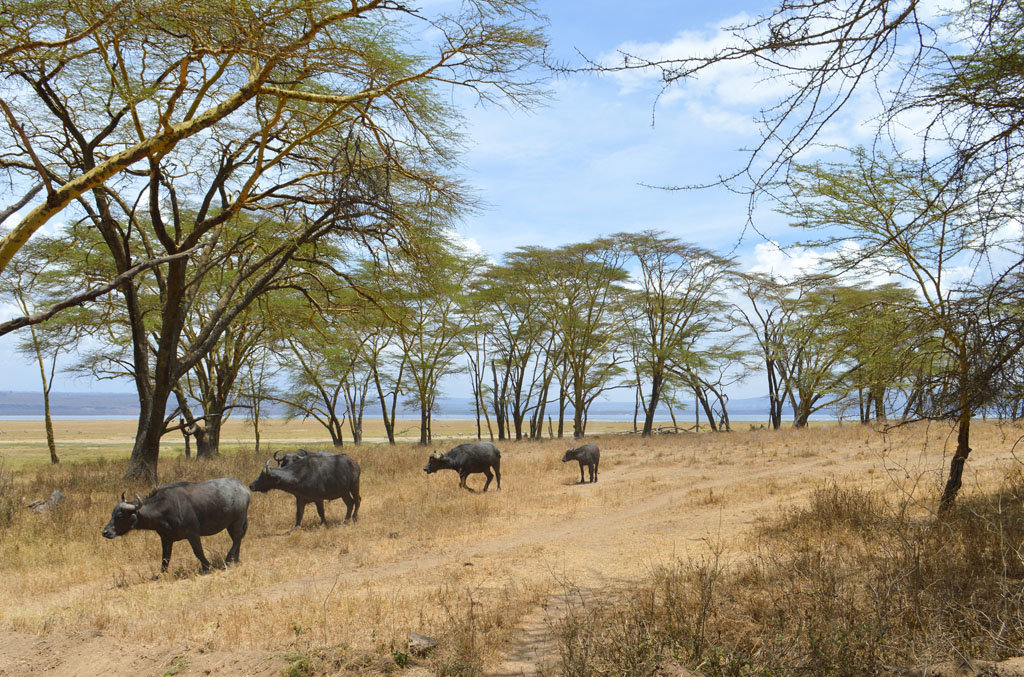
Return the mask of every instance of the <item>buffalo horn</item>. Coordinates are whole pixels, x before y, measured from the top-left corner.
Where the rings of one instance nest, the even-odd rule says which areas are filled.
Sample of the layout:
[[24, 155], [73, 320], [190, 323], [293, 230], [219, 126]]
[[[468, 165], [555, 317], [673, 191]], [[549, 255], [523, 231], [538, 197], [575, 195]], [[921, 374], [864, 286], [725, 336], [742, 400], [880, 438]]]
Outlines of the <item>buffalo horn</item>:
[[121, 502], [126, 502], [125, 493], [126, 492], [122, 492], [121, 497]]
[[135, 500], [135, 504], [137, 508], [141, 507], [142, 501], [141, 497], [137, 494], [136, 493]]
[[[273, 460], [279, 463], [280, 463], [280, 458], [278, 457], [279, 451], [274, 451], [273, 454]], [[269, 460], [268, 463], [269, 465]]]
[[268, 471], [270, 466], [270, 460], [268, 460], [265, 465], [264, 470], [264, 472]]

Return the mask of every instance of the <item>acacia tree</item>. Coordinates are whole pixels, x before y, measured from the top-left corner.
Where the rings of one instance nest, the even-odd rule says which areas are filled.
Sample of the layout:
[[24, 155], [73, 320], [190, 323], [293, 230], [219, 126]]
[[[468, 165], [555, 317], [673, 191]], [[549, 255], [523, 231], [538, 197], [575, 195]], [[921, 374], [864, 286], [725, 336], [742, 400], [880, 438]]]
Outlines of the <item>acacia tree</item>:
[[806, 427], [810, 416], [819, 411], [829, 409], [846, 397], [851, 389], [850, 375], [856, 370], [851, 348], [856, 339], [847, 322], [851, 309], [857, 306], [856, 290], [814, 276], [797, 280], [791, 287], [792, 293], [781, 301], [786, 309], [786, 323], [781, 327], [780, 342], [775, 348], [780, 376], [784, 384], [783, 390], [793, 410], [793, 425], [798, 428]]
[[[4, 108], [14, 141], [2, 164], [16, 187], [35, 176], [45, 186], [46, 202], [30, 213], [3, 244], [4, 251], [16, 247], [40, 223], [75, 199], [76, 211], [103, 239], [94, 255], [109, 262], [107, 279], [117, 279], [130, 321], [134, 377], [142, 411], [128, 475], [154, 480], [166, 402], [173, 389], [252, 300], [267, 290], [301, 247], [331, 236], [393, 248], [403, 237], [406, 216], [424, 207], [449, 214], [464, 203], [462, 187], [443, 174], [454, 158], [453, 112], [434, 94], [437, 83], [465, 85], [485, 97], [521, 102], [534, 89], [520, 74], [542, 43], [528, 6], [518, 2], [467, 3], [461, 10], [431, 17], [386, 2], [346, 3], [326, 0], [243, 9], [234, 3], [146, 5], [144, 17], [114, 12], [114, 23], [99, 22], [86, 36], [96, 44], [69, 57], [62, 48], [15, 51], [4, 67], [31, 94]], [[205, 274], [223, 265], [225, 256], [244, 263], [187, 352], [178, 352], [191, 294]], [[405, 41], [409, 22], [425, 22], [442, 45], [435, 54], [414, 52]], [[169, 260], [165, 268], [150, 270], [150, 283], [124, 279], [141, 261]], [[140, 302], [138, 288], [148, 283], [159, 289], [160, 309], [152, 313]], [[228, 242], [221, 227], [245, 212], [251, 214], [252, 229], [234, 229]], [[192, 262], [183, 256], [199, 250], [204, 252]], [[111, 177], [131, 164], [132, 172]], [[197, 127], [208, 132], [188, 136]]]
[[1003, 297], [1022, 261], [1021, 243], [1000, 227], [1008, 219], [993, 205], [978, 211], [978, 196], [973, 182], [932, 175], [918, 162], [899, 157], [872, 156], [860, 149], [851, 152], [850, 162], [800, 166], [787, 209], [800, 227], [824, 233], [808, 244], [835, 249], [840, 242], [853, 239], [861, 246], [838, 248], [836, 267], [893, 275], [905, 280], [919, 297], [919, 304], [907, 310], [916, 313], [919, 325], [931, 328], [940, 339], [928, 345], [938, 350], [934, 365], [933, 409], [926, 415], [955, 420], [958, 432], [956, 448], [939, 508], [944, 511], [953, 504], [962, 482], [963, 467], [971, 450], [969, 443], [971, 417], [985, 405], [991, 393], [988, 383], [997, 371], [1024, 348], [1024, 335], [992, 345], [980, 345], [971, 338], [986, 336], [985, 317], [975, 309], [989, 306], [978, 299]]
[[639, 376], [650, 383], [649, 397], [640, 401], [646, 414], [642, 434], [650, 437], [666, 375], [677, 365], [693, 364], [696, 345], [715, 327], [724, 307], [719, 300], [724, 281], [732, 262], [705, 249], [653, 231], [638, 233], [620, 233], [610, 237], [639, 268], [638, 289], [627, 293], [628, 302], [636, 309], [630, 324], [634, 340], [638, 344]]
[[899, 397], [907, 403], [912, 396], [911, 378], [920, 367], [921, 347], [932, 337], [930, 329], [913, 320], [920, 320], [920, 312], [916, 309], [917, 301], [911, 290], [894, 283], [889, 283], [861, 289], [852, 306], [848, 308], [847, 329], [851, 334], [850, 349], [854, 368], [850, 375], [852, 389], [856, 390], [860, 422], [865, 423], [886, 421]]
[[549, 280], [547, 271], [529, 266], [513, 253], [508, 256], [503, 264], [490, 266], [481, 277], [476, 290], [477, 302], [492, 310], [490, 332], [493, 347], [491, 362], [494, 384], [495, 414], [499, 421], [499, 440], [504, 438], [502, 423], [510, 413], [516, 441], [524, 437], [524, 422], [530, 421], [525, 436], [539, 438], [538, 417], [542, 419], [544, 406], [554, 373], [549, 351], [544, 348], [550, 342], [551, 332], [544, 321], [543, 295], [541, 289]]
[[789, 309], [782, 303], [788, 293], [784, 283], [767, 275], [752, 273], [735, 275], [736, 284], [745, 299], [745, 303], [734, 305], [734, 315], [738, 322], [756, 342], [759, 356], [763, 362], [767, 381], [769, 406], [769, 424], [774, 431], [781, 427], [782, 415], [786, 396], [785, 381], [780, 362], [780, 350], [783, 340], [783, 328], [787, 323]]
[[373, 286], [375, 299], [381, 312], [391, 322], [397, 344], [406, 357], [411, 390], [410, 399], [420, 411], [420, 445], [431, 444], [431, 424], [442, 379], [459, 368], [456, 361], [461, 352], [460, 340], [469, 326], [471, 320], [464, 311], [468, 292], [483, 263], [481, 259], [457, 247], [442, 237], [421, 240], [417, 258], [392, 256], [387, 267], [379, 267]]
[[[53, 270], [48, 270], [47, 262], [59, 256], [61, 249], [60, 244], [49, 239], [42, 239], [20, 251], [10, 262], [7, 273], [0, 281], [0, 298], [11, 302], [26, 316], [32, 315], [40, 305], [46, 305], [58, 290], [60, 281]], [[71, 351], [78, 343], [81, 335], [72, 317], [66, 317], [40, 325], [30, 325], [16, 346], [17, 351], [33, 359], [39, 368], [43, 405], [44, 425], [51, 463], [59, 463], [56, 447], [50, 404], [50, 395], [59, 356]]]
[[[83, 3], [60, 0], [47, 3], [2, 3], [4, 20], [0, 26], [0, 113], [7, 132], [0, 168], [8, 174], [4, 218], [22, 208], [32, 208], [0, 242], [0, 271], [35, 231], [78, 199], [93, 201], [119, 183], [132, 181], [131, 172], [151, 173], [182, 145], [193, 145], [183, 155], [189, 157], [203, 137], [246, 136], [254, 127], [252, 116], [257, 110], [265, 123], [280, 117], [286, 109], [317, 105], [316, 113], [329, 126], [339, 115], [374, 120], [370, 127], [387, 136], [386, 117], [397, 112], [397, 118], [422, 104], [423, 84], [468, 85], [485, 97], [526, 102], [535, 92], [534, 83], [522, 77], [523, 65], [533, 59], [543, 42], [528, 2], [500, 0], [466, 3], [454, 10], [432, 14], [387, 1], [290, 0], [270, 4], [236, 3], [223, 0], [144, 2], [120, 0]], [[437, 49], [414, 54], [397, 48], [398, 40], [419, 25], [437, 37]], [[290, 154], [294, 140], [282, 137], [276, 149]], [[237, 187], [250, 193], [242, 180]]]
[[623, 283], [628, 277], [622, 266], [622, 252], [611, 241], [602, 239], [555, 249], [524, 247], [507, 255], [510, 261], [536, 271], [543, 271], [545, 281], [537, 287], [545, 320], [556, 335], [560, 368], [560, 414], [559, 433], [561, 437], [565, 403], [569, 403], [574, 409], [573, 434], [576, 439], [585, 435], [588, 410], [595, 399], [614, 385], [612, 381], [624, 372], [622, 364], [626, 359], [620, 324]]
[[261, 450], [261, 426], [266, 403], [272, 402], [276, 392], [274, 381], [281, 368], [269, 341], [265, 339], [256, 346], [252, 356], [244, 365], [239, 378], [240, 389], [239, 398], [246, 408], [247, 420], [253, 428], [254, 440], [254, 452], [258, 455]]

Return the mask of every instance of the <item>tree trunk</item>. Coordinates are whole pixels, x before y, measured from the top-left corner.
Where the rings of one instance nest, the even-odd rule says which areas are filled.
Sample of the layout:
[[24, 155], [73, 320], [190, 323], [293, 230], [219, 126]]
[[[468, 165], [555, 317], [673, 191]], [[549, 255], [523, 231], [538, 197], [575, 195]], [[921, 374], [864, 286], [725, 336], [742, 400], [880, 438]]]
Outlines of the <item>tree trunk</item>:
[[642, 436], [647, 437], [653, 435], [653, 426], [655, 414], [659, 403], [663, 380], [663, 375], [657, 372], [652, 375], [652, 380], [650, 398], [646, 413]]
[[426, 446], [430, 444], [430, 433], [429, 408], [424, 398], [421, 397], [420, 401], [421, 405], [420, 432], [420, 437], [419, 444], [422, 446]]
[[[395, 446], [394, 425], [394, 412], [392, 411], [390, 417], [387, 401], [387, 397], [383, 390], [376, 364], [372, 366], [374, 380], [382, 412], [382, 417], [389, 444]], [[398, 386], [396, 384], [396, 399]]]
[[130, 309], [138, 307], [136, 293], [130, 281], [123, 286], [132, 326], [135, 376], [141, 411], [136, 436], [125, 480], [144, 480], [152, 484], [157, 484], [160, 441], [164, 432], [164, 419], [168, 400], [181, 375], [176, 370], [178, 347], [186, 313], [184, 307], [186, 260], [174, 260], [167, 267], [164, 292], [165, 304], [160, 320], [160, 333], [150, 382], [148, 367], [148, 339], [140, 310], [138, 316]]
[[875, 408], [875, 420], [878, 422], [886, 421], [887, 417], [884, 400], [884, 389], [876, 389], [873, 396]]
[[700, 410], [699, 399], [697, 395], [696, 388], [695, 391], [695, 424], [694, 431], [699, 433], [700, 417]]
[[585, 404], [584, 406], [582, 391], [574, 391], [573, 405], [574, 407], [573, 430], [573, 439], [579, 439], [585, 437], [585, 424], [584, 420], [585, 412]]
[[962, 485], [962, 476], [964, 467], [971, 450], [969, 443], [971, 412], [967, 406], [966, 397], [962, 395], [961, 400], [962, 407], [958, 422], [957, 448], [951, 461], [949, 475], [939, 505], [939, 513], [941, 514], [949, 510], [953, 506]]
[[779, 384], [773, 361], [766, 359], [766, 368], [768, 379], [768, 392], [770, 408], [769, 412], [770, 424], [772, 429], [777, 430], [781, 427], [784, 399], [779, 393]]
[[129, 466], [124, 478], [130, 480], [142, 480], [152, 485], [157, 483], [158, 476], [157, 469], [159, 454], [159, 444], [164, 430], [164, 414], [171, 389], [158, 383], [150, 394], [144, 398], [137, 428], [134, 445], [130, 457]]
[[505, 411], [505, 404], [503, 394], [499, 389], [495, 361], [491, 360], [493, 392], [492, 397], [496, 423], [498, 430], [498, 438], [500, 442], [505, 439], [506, 422]]
[[223, 412], [214, 412], [205, 419], [205, 425], [199, 426], [195, 434], [196, 444], [196, 459], [207, 459], [215, 457], [219, 454], [219, 440], [222, 426]]
[[566, 397], [564, 388], [560, 387], [559, 402], [559, 419], [557, 435], [557, 439], [563, 439], [564, 433], [564, 426], [566, 402]]

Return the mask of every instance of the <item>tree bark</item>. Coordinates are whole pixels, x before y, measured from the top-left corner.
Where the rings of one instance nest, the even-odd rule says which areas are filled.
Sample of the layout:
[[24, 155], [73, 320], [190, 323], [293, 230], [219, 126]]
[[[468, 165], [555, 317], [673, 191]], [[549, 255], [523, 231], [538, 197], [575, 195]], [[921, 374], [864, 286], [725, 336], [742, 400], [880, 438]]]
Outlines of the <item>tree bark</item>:
[[663, 375], [656, 370], [652, 377], [650, 400], [647, 409], [642, 435], [644, 437], [648, 437], [653, 435], [653, 426], [655, 414], [660, 400], [660, 395], [663, 382]]
[[55, 439], [50, 408], [50, 386], [46, 374], [45, 366], [41, 349], [39, 343], [35, 328], [30, 326], [30, 334], [32, 342], [36, 355], [41, 377], [42, 390], [44, 407], [44, 421], [47, 443], [50, 455], [51, 464], [59, 464], [59, 458], [56, 452]]
[[957, 447], [950, 464], [949, 476], [940, 500], [939, 509], [940, 514], [947, 512], [954, 504], [962, 484], [962, 475], [967, 458], [972, 450], [969, 445], [971, 417], [972, 412], [967, 405], [966, 393], [961, 398], [961, 411], [958, 421]]

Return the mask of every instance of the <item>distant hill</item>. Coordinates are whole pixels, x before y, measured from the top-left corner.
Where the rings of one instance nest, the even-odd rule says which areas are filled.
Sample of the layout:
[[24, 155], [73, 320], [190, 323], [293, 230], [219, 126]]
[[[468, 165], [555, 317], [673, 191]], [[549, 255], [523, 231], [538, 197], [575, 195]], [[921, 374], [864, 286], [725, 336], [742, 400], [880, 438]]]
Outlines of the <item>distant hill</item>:
[[[81, 393], [53, 392], [51, 396], [51, 412], [54, 417], [126, 417], [137, 416], [139, 412], [137, 396], [133, 393]], [[34, 392], [0, 391], [0, 417], [41, 417], [43, 413], [42, 397], [40, 393]], [[590, 417], [596, 419], [631, 420], [634, 413], [634, 403], [627, 401], [598, 401], [591, 406]], [[474, 418], [475, 414], [471, 397], [439, 398], [437, 416], [468, 419]], [[768, 402], [767, 397], [732, 399], [729, 404], [729, 414], [734, 417], [761, 416], [767, 418]], [[405, 418], [416, 418], [419, 411], [413, 408], [400, 408], [399, 416]], [[691, 402], [683, 411], [676, 410], [677, 417], [693, 418], [693, 406]], [[284, 416], [285, 410], [280, 406], [272, 406], [267, 409], [267, 416]], [[380, 414], [379, 406], [372, 402], [367, 405], [366, 416], [376, 416]], [[548, 415], [557, 416], [557, 407], [548, 406]], [[658, 419], [668, 419], [668, 411], [664, 408], [659, 414]], [[787, 416], [791, 413], [787, 405], [785, 412]]]

